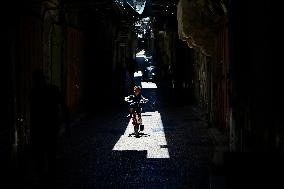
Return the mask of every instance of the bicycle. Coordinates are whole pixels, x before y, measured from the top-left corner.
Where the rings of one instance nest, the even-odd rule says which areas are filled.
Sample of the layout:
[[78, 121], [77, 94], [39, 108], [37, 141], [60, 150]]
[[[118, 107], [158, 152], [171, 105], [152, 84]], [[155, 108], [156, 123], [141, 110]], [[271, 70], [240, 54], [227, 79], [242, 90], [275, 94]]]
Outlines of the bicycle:
[[141, 104], [147, 103], [150, 100], [146, 99], [141, 99], [140, 101], [126, 100], [126, 101], [134, 106], [132, 111], [131, 114], [132, 124], [134, 128], [134, 134], [137, 136], [139, 136], [139, 130], [142, 131], [144, 130], [144, 125], [142, 123], [142, 119], [141, 114], [142, 108]]

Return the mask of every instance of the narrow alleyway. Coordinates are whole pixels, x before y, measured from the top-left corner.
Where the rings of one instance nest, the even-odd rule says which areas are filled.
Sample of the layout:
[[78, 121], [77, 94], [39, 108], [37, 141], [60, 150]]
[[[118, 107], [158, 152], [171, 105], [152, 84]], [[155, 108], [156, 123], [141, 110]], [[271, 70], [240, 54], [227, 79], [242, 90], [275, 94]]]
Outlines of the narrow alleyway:
[[[3, 63], [1, 78], [3, 82], [2, 90], [4, 95], [1, 105], [4, 113], [0, 129], [0, 180], [3, 186], [7, 183], [8, 188], [51, 189], [145, 188], [231, 189], [256, 188], [281, 188], [284, 165], [284, 141], [282, 75], [278, 58], [281, 54], [273, 43], [279, 43], [280, 36], [275, 31], [279, 24], [274, 18], [278, 5], [265, 0], [244, 2], [231, 0], [42, 0], [16, 1], [4, 2], [5, 9], [0, 13], [2, 22], [0, 55]], [[133, 127], [128, 114], [128, 104], [122, 100], [132, 92], [134, 83], [142, 87], [142, 94], [150, 100], [143, 108], [142, 116], [145, 127], [138, 138], [133, 135]]]
[[[165, 188], [197, 188], [206, 187], [212, 154], [213, 147], [207, 131], [205, 122], [201, 119], [199, 110], [195, 107], [190, 105], [165, 105], [167, 94], [160, 92], [164, 91], [159, 86], [156, 88], [143, 88], [143, 94], [150, 100], [143, 110], [142, 115], [145, 127], [142, 137], [136, 138], [130, 135], [134, 131], [127, 117], [127, 106], [101, 111], [100, 115], [89, 115], [75, 125], [72, 131], [72, 137], [69, 139], [63, 138], [60, 146], [58, 163], [57, 184], [58, 188]], [[141, 83], [145, 87], [149, 86], [155, 83]]]

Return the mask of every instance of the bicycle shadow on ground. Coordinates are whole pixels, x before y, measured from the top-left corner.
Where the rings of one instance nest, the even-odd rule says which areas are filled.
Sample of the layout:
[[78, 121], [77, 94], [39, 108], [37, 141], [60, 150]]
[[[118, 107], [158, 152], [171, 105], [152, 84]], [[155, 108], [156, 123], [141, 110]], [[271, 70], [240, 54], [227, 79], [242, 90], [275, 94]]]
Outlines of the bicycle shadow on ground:
[[134, 133], [129, 134], [128, 137], [134, 137], [138, 138], [145, 137], [149, 137], [152, 135], [140, 132], [137, 134], [133, 132]]

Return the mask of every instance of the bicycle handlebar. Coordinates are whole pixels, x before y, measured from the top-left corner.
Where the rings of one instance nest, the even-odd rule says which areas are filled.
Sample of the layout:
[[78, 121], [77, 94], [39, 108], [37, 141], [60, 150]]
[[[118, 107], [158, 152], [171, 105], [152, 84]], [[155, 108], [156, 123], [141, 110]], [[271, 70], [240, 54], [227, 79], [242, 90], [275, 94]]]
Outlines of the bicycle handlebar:
[[146, 103], [150, 100], [146, 99], [141, 99], [140, 101], [128, 100], [126, 99], [125, 101], [129, 103]]

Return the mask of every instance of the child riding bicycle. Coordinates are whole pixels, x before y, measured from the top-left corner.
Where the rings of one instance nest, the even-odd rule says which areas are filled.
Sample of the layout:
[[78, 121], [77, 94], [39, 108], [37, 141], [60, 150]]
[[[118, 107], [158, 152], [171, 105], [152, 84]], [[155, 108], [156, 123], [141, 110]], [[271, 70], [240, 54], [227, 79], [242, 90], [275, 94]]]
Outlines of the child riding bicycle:
[[132, 95], [127, 96], [124, 100], [127, 102], [129, 102], [129, 112], [130, 112], [129, 116], [133, 118], [134, 125], [136, 121], [137, 121], [135, 115], [136, 112], [138, 117], [138, 121], [142, 126], [141, 110], [141, 106], [139, 104], [149, 102], [147, 101], [149, 100], [142, 96], [142, 90], [140, 86], [135, 86], [134, 89], [134, 94]]

